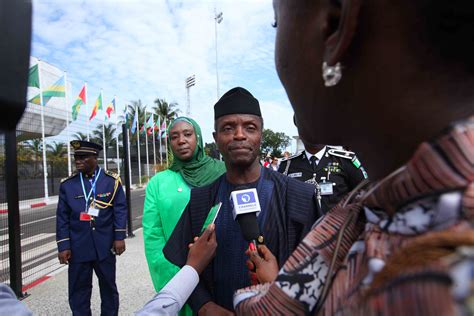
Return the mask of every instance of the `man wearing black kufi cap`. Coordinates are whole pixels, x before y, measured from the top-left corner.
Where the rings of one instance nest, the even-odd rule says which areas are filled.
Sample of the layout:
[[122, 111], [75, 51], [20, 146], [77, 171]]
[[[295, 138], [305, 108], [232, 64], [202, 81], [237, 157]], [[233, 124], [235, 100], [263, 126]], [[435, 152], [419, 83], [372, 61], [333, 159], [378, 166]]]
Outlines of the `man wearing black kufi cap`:
[[256, 188], [261, 209], [257, 220], [266, 245], [275, 256], [280, 266], [282, 265], [319, 216], [313, 186], [295, 180], [263, 167], [259, 163], [259, 151], [262, 137], [263, 123], [258, 100], [244, 88], [236, 87], [224, 94], [214, 106], [215, 122], [214, 138], [226, 164], [227, 172], [213, 183], [207, 186], [193, 189], [189, 203], [163, 251], [169, 261], [181, 267], [186, 261], [189, 244], [200, 232], [210, 209], [221, 201], [222, 207], [215, 222], [218, 246], [215, 259], [201, 275], [201, 281], [188, 301], [194, 311], [203, 314], [216, 314], [224, 309], [233, 311], [232, 300], [234, 291], [251, 284], [245, 262], [247, 258], [245, 254], [248, 244], [242, 236], [239, 226], [233, 217], [231, 204], [229, 199], [230, 193], [239, 187]]
[[119, 307], [119, 296], [116, 285], [116, 261], [115, 254], [121, 255], [125, 250], [127, 207], [125, 197], [119, 176], [111, 171], [104, 170], [98, 166], [97, 157], [103, 147], [92, 142], [75, 140], [70, 142], [74, 150], [74, 158], [77, 171], [69, 177], [61, 181], [57, 213], [57, 221], [56, 234], [58, 249], [58, 257], [61, 264], [69, 264], [68, 274], [69, 302], [73, 315], [91, 315], [90, 302], [92, 287], [92, 272], [96, 273], [99, 283], [101, 298], [101, 315], [117, 315]]

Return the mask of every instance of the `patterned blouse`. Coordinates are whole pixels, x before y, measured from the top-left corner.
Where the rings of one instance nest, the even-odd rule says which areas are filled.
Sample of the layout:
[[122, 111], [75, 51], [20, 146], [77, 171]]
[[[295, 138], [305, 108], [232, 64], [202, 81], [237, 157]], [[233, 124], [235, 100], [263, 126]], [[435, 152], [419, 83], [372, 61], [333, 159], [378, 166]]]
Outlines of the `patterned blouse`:
[[261, 284], [240, 290], [233, 296], [237, 314], [280, 315], [431, 315], [474, 314], [474, 191], [474, 118], [455, 125], [434, 141], [422, 143], [408, 163], [379, 182], [355, 190], [315, 224], [311, 232], [307, 235], [284, 265], [274, 283]]

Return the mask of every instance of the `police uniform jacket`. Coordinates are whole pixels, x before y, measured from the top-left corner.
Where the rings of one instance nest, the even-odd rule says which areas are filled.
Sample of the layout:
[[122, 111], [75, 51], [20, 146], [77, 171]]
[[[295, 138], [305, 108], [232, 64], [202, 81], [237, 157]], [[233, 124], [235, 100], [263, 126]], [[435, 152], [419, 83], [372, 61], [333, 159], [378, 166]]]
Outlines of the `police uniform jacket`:
[[289, 158], [282, 161], [277, 171], [298, 180], [314, 184], [314, 180], [320, 184], [324, 182], [332, 183], [333, 188], [333, 194], [321, 195], [321, 210], [324, 214], [337, 204], [347, 193], [351, 191], [365, 178], [367, 178], [367, 174], [358, 161], [354, 153], [343, 150], [339, 147], [326, 146], [326, 150], [314, 171], [304, 151]]
[[[99, 215], [90, 221], [80, 220], [80, 214], [86, 210], [86, 204], [79, 174], [75, 174], [61, 182], [57, 210], [57, 222], [56, 233], [58, 252], [71, 249], [71, 262], [82, 262], [102, 260], [110, 256], [114, 240], [122, 240], [126, 238], [127, 205], [120, 178], [117, 174], [102, 169], [96, 184], [95, 195], [91, 194], [91, 200], [95, 199], [95, 204], [99, 210]], [[83, 180], [87, 195], [91, 189], [91, 182], [83, 174]]]

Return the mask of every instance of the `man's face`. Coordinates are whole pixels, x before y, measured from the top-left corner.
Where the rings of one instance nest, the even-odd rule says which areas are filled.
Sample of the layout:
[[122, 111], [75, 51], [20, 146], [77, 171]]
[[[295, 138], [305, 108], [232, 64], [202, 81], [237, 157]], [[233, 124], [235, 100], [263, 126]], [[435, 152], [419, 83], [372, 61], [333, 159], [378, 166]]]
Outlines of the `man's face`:
[[219, 150], [222, 154], [225, 161], [231, 165], [240, 166], [244, 167], [249, 166], [257, 160], [259, 155], [262, 135], [262, 122], [261, 118], [255, 115], [247, 114], [233, 114], [223, 116], [217, 119], [216, 124], [216, 132], [213, 133], [214, 138]]
[[97, 165], [97, 157], [94, 155], [78, 155], [74, 154], [74, 159], [77, 171], [88, 174], [94, 171]]

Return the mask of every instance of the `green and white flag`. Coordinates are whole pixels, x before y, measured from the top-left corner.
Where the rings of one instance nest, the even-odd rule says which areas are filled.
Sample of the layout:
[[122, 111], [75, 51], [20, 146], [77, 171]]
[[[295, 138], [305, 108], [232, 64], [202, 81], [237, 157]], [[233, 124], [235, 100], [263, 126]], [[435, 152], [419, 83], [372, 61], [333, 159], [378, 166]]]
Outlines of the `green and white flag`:
[[29, 69], [28, 85], [29, 87], [33, 87], [40, 88], [39, 77], [39, 73], [38, 64], [35, 65]]

